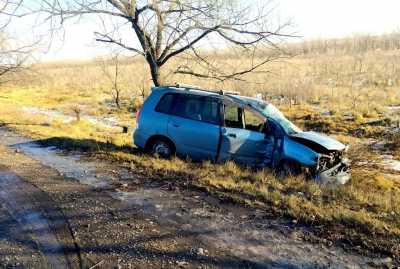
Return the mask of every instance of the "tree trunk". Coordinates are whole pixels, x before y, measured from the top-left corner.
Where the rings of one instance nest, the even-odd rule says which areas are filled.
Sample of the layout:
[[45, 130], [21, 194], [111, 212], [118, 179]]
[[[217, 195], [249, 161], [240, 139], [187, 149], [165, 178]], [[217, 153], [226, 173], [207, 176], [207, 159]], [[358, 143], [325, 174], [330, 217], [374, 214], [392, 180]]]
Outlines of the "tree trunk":
[[118, 109], [121, 109], [120, 102], [120, 92], [118, 88], [114, 88], [115, 92], [115, 103]]
[[151, 74], [154, 85], [154, 86], [159, 87], [160, 85], [160, 78], [159, 67], [155, 64], [149, 63]]
[[120, 88], [119, 90], [118, 85], [119, 67], [119, 61], [118, 56], [119, 55], [115, 56], [115, 77], [114, 82], [115, 98], [115, 102], [117, 106], [118, 109], [120, 109]]
[[162, 66], [158, 65], [158, 64], [150, 54], [147, 54], [146, 56], [146, 60], [149, 66], [153, 83], [155, 87], [159, 87], [161, 85], [160, 76], [160, 67]]

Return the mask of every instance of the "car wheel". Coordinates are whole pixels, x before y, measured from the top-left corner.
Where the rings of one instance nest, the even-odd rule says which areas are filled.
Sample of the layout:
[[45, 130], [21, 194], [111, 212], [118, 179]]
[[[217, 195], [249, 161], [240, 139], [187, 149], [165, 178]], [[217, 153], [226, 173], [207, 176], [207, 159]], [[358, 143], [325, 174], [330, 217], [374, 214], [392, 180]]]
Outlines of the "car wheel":
[[152, 154], [157, 155], [163, 158], [171, 158], [171, 157], [174, 153], [174, 149], [170, 142], [165, 139], [159, 138], [152, 143], [151, 150]]

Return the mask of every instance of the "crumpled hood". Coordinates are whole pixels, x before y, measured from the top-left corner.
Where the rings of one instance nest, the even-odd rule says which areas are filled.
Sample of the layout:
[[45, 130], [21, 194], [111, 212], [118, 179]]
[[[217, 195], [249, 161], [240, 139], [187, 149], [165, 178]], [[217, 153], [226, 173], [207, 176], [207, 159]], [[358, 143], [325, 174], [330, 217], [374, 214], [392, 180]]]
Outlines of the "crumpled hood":
[[321, 146], [327, 150], [332, 151], [336, 150], [341, 151], [345, 149], [346, 147], [347, 146], [338, 141], [328, 136], [318, 133], [314, 132], [310, 131], [312, 132], [302, 132], [294, 134], [292, 134], [289, 136], [295, 139], [293, 140], [302, 141], [300, 140], [310, 141], [315, 143]]

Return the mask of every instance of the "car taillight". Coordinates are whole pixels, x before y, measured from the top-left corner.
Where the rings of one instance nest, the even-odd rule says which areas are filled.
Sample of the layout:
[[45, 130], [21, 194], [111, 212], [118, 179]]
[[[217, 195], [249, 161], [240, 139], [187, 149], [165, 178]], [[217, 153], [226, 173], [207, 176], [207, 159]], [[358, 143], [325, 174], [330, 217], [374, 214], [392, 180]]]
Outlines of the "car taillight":
[[141, 108], [140, 110], [139, 108], [136, 114], [136, 122], [139, 123], [140, 116], [141, 112]]

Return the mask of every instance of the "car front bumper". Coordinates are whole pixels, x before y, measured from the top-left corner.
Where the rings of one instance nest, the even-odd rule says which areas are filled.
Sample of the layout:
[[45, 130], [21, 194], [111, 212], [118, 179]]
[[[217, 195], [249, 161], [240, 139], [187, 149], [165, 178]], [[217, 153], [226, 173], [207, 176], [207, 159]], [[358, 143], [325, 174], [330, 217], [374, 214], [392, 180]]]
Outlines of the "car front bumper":
[[330, 184], [343, 185], [347, 183], [351, 178], [351, 175], [349, 169], [349, 163], [347, 160], [343, 160], [342, 162], [329, 169], [328, 169], [317, 174], [317, 180], [322, 183], [325, 184]]

